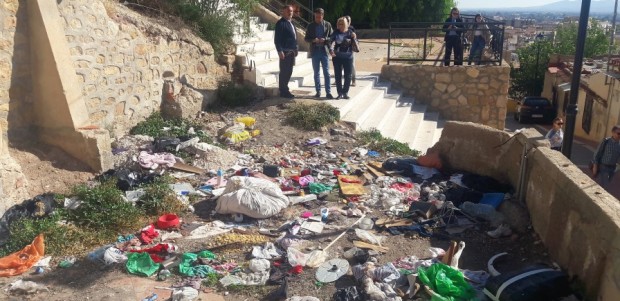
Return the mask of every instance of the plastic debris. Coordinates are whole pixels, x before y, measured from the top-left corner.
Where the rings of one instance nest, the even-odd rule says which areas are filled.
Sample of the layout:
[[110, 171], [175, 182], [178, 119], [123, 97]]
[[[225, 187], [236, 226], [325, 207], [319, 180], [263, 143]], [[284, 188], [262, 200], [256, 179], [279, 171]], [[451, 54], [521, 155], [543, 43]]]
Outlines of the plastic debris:
[[33, 294], [42, 291], [49, 291], [49, 289], [44, 285], [39, 284], [32, 281], [25, 281], [21, 279], [9, 284], [7, 291], [11, 294]]

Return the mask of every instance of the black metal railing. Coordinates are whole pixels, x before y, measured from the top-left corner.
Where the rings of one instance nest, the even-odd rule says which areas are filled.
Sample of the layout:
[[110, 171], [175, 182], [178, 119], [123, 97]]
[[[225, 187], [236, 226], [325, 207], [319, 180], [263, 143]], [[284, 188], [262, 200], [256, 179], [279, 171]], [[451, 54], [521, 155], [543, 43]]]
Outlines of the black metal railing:
[[[444, 62], [445, 45], [444, 41], [445, 33], [442, 28], [445, 22], [391, 22], [389, 28], [387, 63], [388, 65], [392, 62], [414, 63], [419, 62]], [[505, 23], [491, 19], [485, 18], [485, 21], [488, 28], [475, 28], [479, 31], [488, 32], [491, 41], [487, 41], [481, 59], [475, 61], [481, 64], [502, 64], [504, 33]], [[473, 36], [474, 30], [473, 25], [475, 16], [471, 15], [461, 15], [464, 24], [461, 41], [463, 50], [463, 61], [468, 63], [471, 41], [465, 38]], [[452, 57], [448, 60], [452, 62], [456, 61]]]
[[284, 5], [292, 5], [294, 9], [294, 12], [292, 21], [295, 26], [304, 31], [311, 22], [313, 22], [313, 13], [312, 9], [295, 0], [269, 0], [271, 1], [266, 1], [263, 4], [266, 8], [279, 15], [281, 14], [281, 10]]

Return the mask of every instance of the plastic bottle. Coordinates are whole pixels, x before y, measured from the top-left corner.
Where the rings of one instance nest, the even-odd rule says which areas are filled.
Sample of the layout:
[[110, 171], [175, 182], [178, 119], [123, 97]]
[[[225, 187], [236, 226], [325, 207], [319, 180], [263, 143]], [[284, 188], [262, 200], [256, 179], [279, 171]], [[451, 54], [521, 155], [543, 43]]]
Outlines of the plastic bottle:
[[158, 296], [156, 293], [153, 293], [153, 294], [148, 297], [147, 297], [141, 300], [144, 301], [153, 301], [157, 300]]
[[161, 281], [163, 281], [169, 277], [171, 276], [171, 272], [167, 269], [164, 269], [160, 270], [157, 276], [157, 279]]
[[217, 172], [217, 187], [221, 187], [223, 180], [223, 172], [221, 168], [219, 168]]

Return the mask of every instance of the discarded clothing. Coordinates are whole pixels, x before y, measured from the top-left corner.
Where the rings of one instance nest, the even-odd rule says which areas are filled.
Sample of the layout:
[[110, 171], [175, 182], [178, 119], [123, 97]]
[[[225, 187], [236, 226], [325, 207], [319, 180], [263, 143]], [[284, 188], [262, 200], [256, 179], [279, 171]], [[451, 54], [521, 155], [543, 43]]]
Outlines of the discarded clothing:
[[172, 286], [174, 288], [191, 287], [197, 290], [200, 290], [201, 285], [202, 281], [202, 278], [198, 277], [190, 277], [188, 278], [184, 278]]
[[191, 231], [187, 239], [199, 239], [206, 238], [226, 233], [232, 231], [232, 228], [225, 226], [227, 225], [223, 222], [217, 220], [212, 222], [211, 222], [197, 228]]
[[171, 244], [164, 243], [162, 244], [158, 244], [150, 248], [143, 249], [137, 250], [131, 250], [128, 252], [139, 253], [146, 253], [150, 254], [154, 262], [159, 263], [163, 262], [165, 259], [165, 254], [164, 256], [160, 256], [160, 254], [164, 254], [173, 253], [179, 248]]
[[22, 274], [29, 269], [43, 257], [45, 247], [43, 234], [39, 234], [33, 241], [31, 244], [26, 246], [21, 250], [4, 257], [0, 259], [0, 277], [8, 277]]
[[149, 277], [157, 272], [160, 268], [160, 264], [154, 262], [148, 253], [129, 253], [127, 257], [126, 268], [129, 273], [137, 275]]
[[104, 263], [108, 265], [116, 263], [123, 263], [127, 261], [128, 259], [124, 252], [114, 247], [109, 247], [111, 248], [106, 249], [105, 254], [104, 252], [103, 259]]
[[196, 276], [203, 278], [207, 277], [210, 274], [214, 274], [218, 272], [215, 269], [207, 265], [194, 265], [197, 261], [198, 255], [194, 253], [184, 253], [181, 258], [181, 262], [179, 265], [179, 270], [180, 274], [191, 277]]
[[159, 233], [155, 230], [155, 228], [153, 224], [149, 224], [151, 225], [144, 227], [141, 231], [140, 236], [140, 240], [145, 244], [150, 244], [153, 240], [154, 238], [158, 237]]
[[359, 301], [363, 300], [356, 287], [357, 286], [351, 286], [349, 287], [343, 288], [337, 289], [337, 290], [333, 295], [332, 299], [335, 301]]
[[404, 269], [410, 271], [417, 272], [417, 271], [419, 267], [423, 267], [427, 268], [431, 266], [436, 260], [431, 259], [425, 260], [418, 259], [416, 256], [411, 256], [403, 258], [397, 260], [393, 263], [395, 267], [399, 268], [400, 269]]
[[462, 176], [461, 180], [464, 185], [479, 192], [485, 193], [496, 192], [500, 192], [505, 193], [509, 192], [513, 189], [510, 185], [502, 183], [495, 179], [487, 176], [466, 173]]
[[319, 194], [326, 191], [330, 191], [332, 190], [332, 186], [327, 185], [320, 183], [311, 183], [308, 185], [310, 193], [315, 194]]
[[174, 155], [169, 153], [160, 153], [150, 154], [145, 151], [141, 151], [138, 157], [138, 161], [140, 165], [144, 168], [155, 169], [161, 165], [164, 165], [168, 167], [172, 167], [176, 163], [176, 159]]
[[12, 206], [4, 213], [0, 219], [0, 245], [10, 238], [9, 228], [12, 222], [16, 221], [22, 218], [30, 217], [41, 218], [53, 212], [56, 202], [52, 193], [47, 193], [34, 197], [33, 199], [24, 201], [20, 204]]

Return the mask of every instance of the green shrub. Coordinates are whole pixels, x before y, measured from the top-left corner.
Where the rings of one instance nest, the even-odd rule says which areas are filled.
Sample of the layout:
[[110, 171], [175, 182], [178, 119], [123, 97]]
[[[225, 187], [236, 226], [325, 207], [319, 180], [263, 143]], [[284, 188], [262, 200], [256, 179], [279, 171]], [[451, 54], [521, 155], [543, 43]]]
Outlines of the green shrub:
[[217, 105], [225, 107], [231, 107], [246, 106], [252, 103], [253, 97], [253, 93], [252, 88], [246, 85], [242, 85], [236, 84], [231, 81], [223, 81], [218, 84], [217, 97]]
[[179, 213], [185, 210], [187, 206], [177, 199], [174, 191], [169, 187], [169, 183], [171, 183], [171, 179], [167, 177], [159, 177], [154, 182], [144, 185], [145, 194], [140, 199], [141, 206], [148, 215], [155, 216], [159, 216], [168, 213]]
[[363, 145], [370, 149], [383, 153], [392, 153], [397, 155], [401, 155], [412, 156], [416, 157], [420, 155], [420, 151], [411, 149], [406, 143], [400, 142], [391, 138], [383, 137], [379, 130], [375, 129], [371, 129], [367, 131], [363, 131], [359, 132], [356, 136], [360, 145]]
[[[164, 137], [187, 137], [189, 128], [193, 127], [195, 131], [194, 136], [199, 137], [201, 142], [213, 143], [213, 139], [206, 134], [202, 129], [201, 131], [202, 126], [197, 122], [185, 119], [165, 119], [162, 117], [160, 112], [156, 111], [145, 120], [140, 122], [130, 130], [130, 134], [135, 135], [147, 135], [155, 138]], [[167, 131], [163, 128], [170, 128]]]
[[325, 103], [311, 104], [295, 103], [291, 105], [286, 113], [286, 119], [288, 123], [298, 128], [306, 130], [319, 130], [323, 127], [334, 123], [340, 120], [340, 113], [337, 108]]
[[67, 211], [67, 220], [72, 221], [76, 226], [92, 229], [106, 229], [111, 231], [120, 232], [129, 229], [138, 228], [141, 224], [142, 212], [131, 203], [124, 200], [122, 196], [122, 192], [116, 188], [116, 179], [111, 179], [91, 188], [83, 184], [77, 186], [73, 188], [74, 195], [83, 203], [76, 209]]

